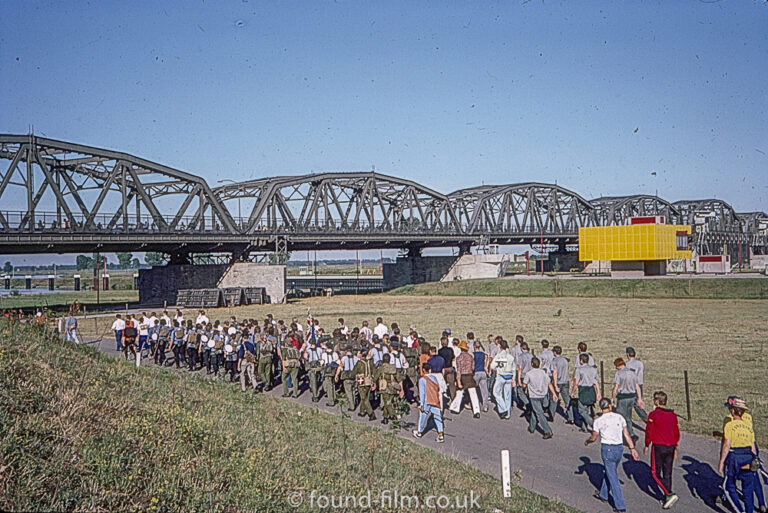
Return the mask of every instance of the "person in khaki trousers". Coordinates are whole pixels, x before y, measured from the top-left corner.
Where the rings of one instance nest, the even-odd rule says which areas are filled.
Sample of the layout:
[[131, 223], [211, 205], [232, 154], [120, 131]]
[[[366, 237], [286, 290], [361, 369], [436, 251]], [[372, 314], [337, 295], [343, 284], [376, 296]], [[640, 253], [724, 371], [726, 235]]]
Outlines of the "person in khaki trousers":
[[240, 374], [240, 383], [242, 392], [246, 392], [246, 378], [250, 379], [251, 385], [255, 393], [257, 388], [257, 384], [255, 376], [255, 364], [257, 360], [256, 349], [251, 340], [241, 344], [238, 354], [237, 369]]

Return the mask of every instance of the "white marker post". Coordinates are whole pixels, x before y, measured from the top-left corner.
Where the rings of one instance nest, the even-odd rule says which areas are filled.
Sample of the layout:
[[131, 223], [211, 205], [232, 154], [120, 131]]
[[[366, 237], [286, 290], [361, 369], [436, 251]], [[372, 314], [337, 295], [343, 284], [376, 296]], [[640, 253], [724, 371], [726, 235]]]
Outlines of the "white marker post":
[[501, 469], [502, 473], [503, 495], [506, 499], [511, 497], [511, 472], [510, 465], [509, 450], [501, 450]]
[[141, 350], [138, 350], [136, 353], [136, 364], [137, 370], [140, 366], [141, 360]]

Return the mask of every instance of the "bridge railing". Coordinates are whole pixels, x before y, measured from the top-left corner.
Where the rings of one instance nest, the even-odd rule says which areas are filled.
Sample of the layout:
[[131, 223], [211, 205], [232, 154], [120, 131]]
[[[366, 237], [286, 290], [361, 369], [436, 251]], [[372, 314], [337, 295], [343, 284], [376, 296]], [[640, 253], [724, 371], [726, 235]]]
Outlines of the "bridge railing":
[[233, 218], [237, 231], [230, 232], [219, 224], [217, 220], [206, 217], [183, 216], [177, 219], [172, 216], [128, 215], [127, 222], [114, 213], [102, 213], [94, 215], [90, 222], [85, 215], [79, 214], [68, 217], [61, 213], [36, 211], [30, 228], [27, 211], [13, 211], [5, 210], [0, 212], [7, 223], [7, 227], [0, 223], [0, 233], [90, 233], [103, 234], [107, 233], [122, 234], [194, 234], [207, 233], [237, 235], [258, 235], [259, 233], [295, 235], [328, 234], [400, 234], [417, 235], [442, 234], [456, 236], [466, 234], [466, 227], [459, 230], [449, 226], [443, 229], [419, 222], [407, 221], [391, 223], [384, 220], [374, 224], [363, 220], [351, 223], [331, 222], [322, 221], [293, 225], [285, 225], [269, 219], [263, 219], [254, 223], [252, 229], [248, 218]]

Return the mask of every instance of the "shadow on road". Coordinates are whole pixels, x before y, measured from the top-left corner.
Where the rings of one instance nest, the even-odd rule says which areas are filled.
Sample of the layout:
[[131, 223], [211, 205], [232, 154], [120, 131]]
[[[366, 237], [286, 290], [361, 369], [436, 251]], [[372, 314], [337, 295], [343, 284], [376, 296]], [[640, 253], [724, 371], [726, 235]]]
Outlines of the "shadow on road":
[[650, 466], [641, 460], [636, 462], [629, 455], [625, 454], [624, 457], [626, 461], [623, 462], [623, 469], [628, 478], [636, 483], [639, 490], [653, 498], [659, 500], [663, 499], [663, 494], [653, 479]]
[[686, 462], [681, 466], [685, 470], [684, 479], [692, 496], [700, 500], [713, 511], [721, 512], [725, 511], [715, 502], [715, 498], [719, 496], [721, 490], [720, 486], [723, 480], [721, 476], [717, 474], [711, 465], [700, 461], [690, 456], [683, 456], [682, 460]]
[[585, 456], [581, 456], [580, 459], [582, 463], [574, 473], [575, 475], [587, 474], [590, 482], [595, 489], [599, 490], [603, 481], [604, 469], [602, 463], [593, 463], [589, 457]]

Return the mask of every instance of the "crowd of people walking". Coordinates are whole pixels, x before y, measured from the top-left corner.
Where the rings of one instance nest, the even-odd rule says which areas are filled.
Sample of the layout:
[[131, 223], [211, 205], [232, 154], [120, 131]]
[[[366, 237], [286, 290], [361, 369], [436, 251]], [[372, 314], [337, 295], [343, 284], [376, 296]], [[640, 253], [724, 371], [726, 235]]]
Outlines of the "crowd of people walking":
[[[595, 500], [611, 503], [615, 511], [627, 510], [617, 471], [626, 444], [633, 459], [639, 459], [633, 414], [645, 423], [644, 454], [651, 454], [651, 476], [663, 494], [659, 501], [666, 510], [679, 500], [672, 487], [672, 472], [680, 438], [676, 414], [667, 407], [668, 397], [662, 390], [652, 393], [653, 410], [646, 414], [643, 388], [645, 369], [634, 348], [626, 347], [624, 355], [613, 361], [616, 371], [609, 397], [602, 397], [600, 378], [586, 343], [580, 341], [573, 369], [561, 346], [538, 340], [536, 352], [520, 334], [510, 343], [502, 335], [488, 335], [483, 341], [470, 331], [460, 340], [447, 328], [441, 334], [438, 345], [427, 342], [414, 325], [403, 331], [395, 322], [387, 326], [379, 316], [373, 328], [364, 320], [359, 327], [349, 328], [341, 317], [333, 328], [327, 330], [309, 315], [307, 322], [275, 320], [270, 314], [263, 321], [235, 319], [211, 321], [202, 309], [189, 319], [180, 309], [173, 313], [116, 316], [113, 326], [117, 347], [128, 358], [150, 358], [157, 364], [198, 371], [238, 382], [242, 391], [267, 392], [280, 383], [284, 397], [299, 397], [305, 382], [314, 403], [324, 398], [328, 406], [340, 405], [374, 422], [380, 409], [381, 423], [398, 422], [411, 405], [419, 409], [419, 419], [412, 436], [420, 439], [434, 426], [437, 443], [445, 440], [444, 415], [471, 414], [475, 419], [493, 411], [502, 420], [511, 419], [516, 408], [527, 421], [529, 434], [540, 433], [543, 439], [553, 439], [556, 416], [566, 425], [590, 434], [584, 445], [600, 440], [605, 475]], [[767, 511], [758, 471], [759, 461], [752, 423], [745, 401], [733, 395], [726, 405], [730, 413], [724, 426], [719, 470], [724, 477], [722, 498], [737, 511], [753, 512], [755, 496], [758, 510]], [[736, 482], [741, 483], [741, 494], [737, 493]]]

